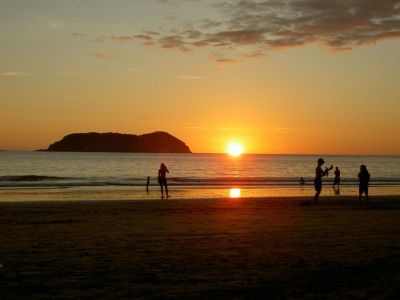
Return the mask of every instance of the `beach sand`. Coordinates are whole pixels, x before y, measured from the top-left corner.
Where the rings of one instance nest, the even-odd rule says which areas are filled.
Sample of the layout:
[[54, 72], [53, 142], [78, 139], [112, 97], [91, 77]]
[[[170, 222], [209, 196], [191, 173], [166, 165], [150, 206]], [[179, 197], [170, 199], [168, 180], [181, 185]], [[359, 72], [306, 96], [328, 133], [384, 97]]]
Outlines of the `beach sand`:
[[304, 198], [232, 199], [141, 201], [84, 201], [10, 202], [0, 203], [0, 299], [120, 299], [161, 298], [242, 299], [246, 298], [291, 299], [368, 299], [400, 298], [400, 197], [373, 197], [368, 204], [360, 203], [353, 197], [322, 197], [319, 205], [312, 205]]

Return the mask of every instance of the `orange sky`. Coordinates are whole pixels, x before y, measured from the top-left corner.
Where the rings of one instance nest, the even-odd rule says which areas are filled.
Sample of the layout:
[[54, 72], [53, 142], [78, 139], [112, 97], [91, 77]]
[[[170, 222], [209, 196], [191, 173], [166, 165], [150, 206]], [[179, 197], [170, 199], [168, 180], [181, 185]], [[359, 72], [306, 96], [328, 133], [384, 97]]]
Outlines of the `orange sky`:
[[[400, 7], [397, 1], [372, 4], [366, 1], [344, 1], [341, 7], [326, 4], [317, 7], [315, 1], [307, 0], [274, 6], [268, 1], [215, 1], [163, 1], [155, 0], [141, 1], [54, 1], [46, 0], [21, 2], [6, 0], [0, 3], [0, 37], [2, 41], [0, 63], [0, 149], [17, 150], [32, 150], [42, 148], [72, 132], [115, 132], [141, 134], [159, 130], [167, 131], [186, 142], [194, 152], [225, 152], [230, 140], [241, 142], [246, 152], [257, 153], [400, 154], [400, 136], [398, 115], [400, 94], [400, 29], [389, 25], [400, 18]], [[302, 18], [292, 15], [295, 10]]]

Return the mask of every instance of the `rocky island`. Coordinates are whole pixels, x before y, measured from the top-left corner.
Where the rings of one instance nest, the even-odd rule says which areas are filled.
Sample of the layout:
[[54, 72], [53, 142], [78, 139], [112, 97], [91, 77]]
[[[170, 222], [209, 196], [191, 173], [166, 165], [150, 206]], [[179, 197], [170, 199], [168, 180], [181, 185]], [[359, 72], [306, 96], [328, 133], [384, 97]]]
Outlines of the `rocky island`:
[[67, 135], [61, 140], [50, 145], [46, 151], [71, 152], [124, 152], [147, 153], [191, 153], [190, 148], [182, 141], [166, 132], [157, 131], [152, 133], [140, 135], [113, 133], [98, 133], [94, 132], [88, 133], [75, 133]]

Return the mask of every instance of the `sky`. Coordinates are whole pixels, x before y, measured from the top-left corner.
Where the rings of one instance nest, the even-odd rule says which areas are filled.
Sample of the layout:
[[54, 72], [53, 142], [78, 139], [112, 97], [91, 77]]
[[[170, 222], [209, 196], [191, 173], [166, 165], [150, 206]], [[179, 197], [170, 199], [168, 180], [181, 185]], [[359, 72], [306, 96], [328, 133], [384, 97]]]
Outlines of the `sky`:
[[73, 132], [114, 132], [140, 134], [165, 130], [187, 143], [193, 152], [224, 153], [229, 143], [236, 140], [249, 153], [361, 154], [400, 155], [400, 1], [386, 0], [268, 0], [17, 0], [0, 0], [0, 150], [32, 150], [41, 149]]

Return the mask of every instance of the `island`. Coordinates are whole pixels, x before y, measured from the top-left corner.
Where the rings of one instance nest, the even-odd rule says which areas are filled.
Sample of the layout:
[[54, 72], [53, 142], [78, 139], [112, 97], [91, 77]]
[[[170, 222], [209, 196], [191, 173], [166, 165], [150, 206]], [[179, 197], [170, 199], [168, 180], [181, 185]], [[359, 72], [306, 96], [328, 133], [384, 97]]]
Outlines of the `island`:
[[158, 131], [152, 133], [140, 135], [115, 133], [98, 133], [94, 132], [86, 133], [75, 133], [67, 135], [59, 141], [52, 144], [44, 151], [67, 152], [108, 152], [161, 153], [191, 153], [190, 148], [182, 141], [166, 132]]

